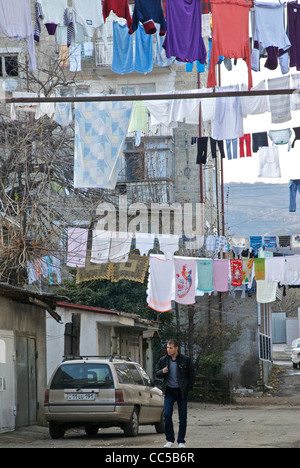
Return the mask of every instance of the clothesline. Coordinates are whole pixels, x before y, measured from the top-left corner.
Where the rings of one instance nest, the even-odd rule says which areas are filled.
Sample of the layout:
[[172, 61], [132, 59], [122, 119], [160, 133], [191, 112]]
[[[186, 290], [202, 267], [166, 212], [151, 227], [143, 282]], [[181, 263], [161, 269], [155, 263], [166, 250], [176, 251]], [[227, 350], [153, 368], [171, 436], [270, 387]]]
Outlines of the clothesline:
[[50, 103], [97, 102], [118, 102], [122, 101], [167, 100], [193, 99], [197, 98], [201, 99], [229, 97], [238, 97], [284, 95], [300, 94], [300, 88], [293, 88], [289, 89], [284, 89], [243, 91], [209, 92], [202, 92], [184, 93], [186, 92], [172, 94], [168, 93], [157, 93], [134, 95], [127, 95], [123, 94], [117, 95], [90, 95], [67, 97], [54, 96], [48, 97], [38, 97], [0, 98], [0, 102], [11, 104], [16, 103]]

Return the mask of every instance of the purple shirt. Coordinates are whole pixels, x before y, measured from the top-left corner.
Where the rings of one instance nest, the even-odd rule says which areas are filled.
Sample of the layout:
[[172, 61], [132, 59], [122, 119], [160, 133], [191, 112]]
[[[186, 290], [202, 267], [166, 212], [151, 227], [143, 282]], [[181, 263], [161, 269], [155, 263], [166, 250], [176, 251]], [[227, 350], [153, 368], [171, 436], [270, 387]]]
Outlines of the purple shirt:
[[166, 0], [166, 11], [167, 31], [165, 40], [163, 46], [166, 51], [167, 58], [174, 57], [179, 61], [186, 62], [193, 62], [197, 60], [201, 63], [205, 63], [206, 57], [206, 50], [202, 36], [201, 17], [201, 0]]

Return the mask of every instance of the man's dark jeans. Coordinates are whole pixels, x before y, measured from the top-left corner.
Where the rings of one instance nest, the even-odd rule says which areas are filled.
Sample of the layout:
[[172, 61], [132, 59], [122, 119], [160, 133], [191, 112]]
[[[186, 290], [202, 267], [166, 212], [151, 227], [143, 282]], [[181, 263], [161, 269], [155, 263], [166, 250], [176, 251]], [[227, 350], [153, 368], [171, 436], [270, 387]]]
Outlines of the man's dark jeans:
[[175, 442], [175, 438], [173, 422], [172, 418], [174, 405], [176, 401], [178, 405], [179, 423], [179, 430], [177, 440], [178, 443], [185, 443], [185, 439], [187, 423], [187, 397], [183, 397], [182, 393], [180, 388], [175, 388], [167, 387], [165, 395], [164, 404], [164, 412], [165, 430], [166, 440], [170, 442]]

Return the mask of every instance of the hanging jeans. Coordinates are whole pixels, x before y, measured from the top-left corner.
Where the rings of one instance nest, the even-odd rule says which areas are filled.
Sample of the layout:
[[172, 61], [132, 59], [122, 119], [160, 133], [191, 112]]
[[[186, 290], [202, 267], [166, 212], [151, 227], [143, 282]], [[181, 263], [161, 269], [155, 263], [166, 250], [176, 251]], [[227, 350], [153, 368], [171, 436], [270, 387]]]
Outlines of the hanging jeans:
[[239, 145], [240, 153], [240, 157], [245, 157], [244, 146], [244, 142], [246, 145], [246, 155], [247, 157], [251, 157], [252, 156], [251, 147], [251, 135], [249, 134], [245, 134], [244, 136], [239, 138]]
[[300, 192], [300, 179], [295, 179], [297, 180], [290, 180], [289, 185], [289, 195], [290, 199], [289, 208], [289, 212], [295, 212], [296, 210], [296, 198], [297, 190], [299, 194]]
[[[229, 160], [233, 159], [237, 159], [237, 146], [238, 138], [237, 138], [230, 140], [231, 139], [226, 139], [226, 143], [227, 155]], [[231, 144], [232, 146], [232, 153], [231, 150]]]

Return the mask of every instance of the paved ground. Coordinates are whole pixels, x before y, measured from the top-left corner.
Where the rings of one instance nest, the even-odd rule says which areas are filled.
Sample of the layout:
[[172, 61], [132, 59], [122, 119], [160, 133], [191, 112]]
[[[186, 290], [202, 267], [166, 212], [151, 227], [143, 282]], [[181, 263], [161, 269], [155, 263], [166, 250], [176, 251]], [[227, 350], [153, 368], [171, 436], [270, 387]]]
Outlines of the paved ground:
[[[239, 397], [233, 405], [211, 405], [195, 403], [189, 403], [189, 413], [187, 437], [187, 448], [191, 449], [200, 448], [300, 448], [300, 370], [293, 370], [290, 361], [286, 360], [283, 355], [283, 360], [278, 362], [282, 370], [279, 376], [280, 384], [276, 395], [266, 396]], [[0, 434], [0, 448], [104, 448], [109, 449], [126, 448], [128, 453], [135, 453], [135, 448], [146, 448], [161, 452], [165, 441], [163, 435], [157, 435], [152, 426], [140, 427], [140, 435], [136, 438], [125, 438], [119, 429], [112, 429], [100, 430], [96, 438], [90, 438], [85, 435], [84, 431], [78, 430], [69, 431], [63, 440], [50, 440], [47, 428], [33, 426], [19, 429], [12, 433]]]

